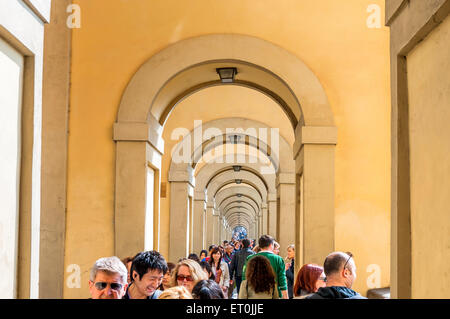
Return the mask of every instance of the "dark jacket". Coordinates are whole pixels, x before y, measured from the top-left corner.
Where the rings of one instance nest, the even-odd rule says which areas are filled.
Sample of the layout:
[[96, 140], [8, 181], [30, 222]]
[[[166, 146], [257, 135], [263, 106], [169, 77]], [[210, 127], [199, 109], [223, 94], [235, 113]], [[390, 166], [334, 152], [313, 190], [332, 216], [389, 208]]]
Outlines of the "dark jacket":
[[290, 267], [286, 271], [287, 284], [288, 288], [288, 293], [289, 299], [292, 299], [294, 297], [293, 294], [294, 276], [294, 265], [295, 261], [296, 260], [292, 259]]
[[230, 279], [234, 279], [234, 276], [238, 277], [242, 277], [242, 271], [245, 264], [248, 256], [255, 254], [250, 248], [246, 248], [246, 249], [243, 248], [234, 254], [230, 263]]
[[337, 286], [334, 286], [330, 287], [325, 287], [319, 288], [319, 290], [315, 293], [305, 298], [306, 299], [368, 299], [364, 297], [363, 297], [353, 290], [349, 288], [345, 287]]

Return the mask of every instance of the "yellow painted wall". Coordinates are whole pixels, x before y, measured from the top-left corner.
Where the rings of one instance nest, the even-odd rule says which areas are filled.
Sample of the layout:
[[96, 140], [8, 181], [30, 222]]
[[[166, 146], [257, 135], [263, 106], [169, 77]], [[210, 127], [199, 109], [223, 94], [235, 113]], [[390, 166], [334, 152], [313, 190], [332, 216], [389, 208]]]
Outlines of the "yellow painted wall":
[[[66, 247], [65, 265], [78, 264], [82, 271], [82, 288], [64, 288], [64, 298], [83, 298], [88, 296], [87, 282], [89, 269], [97, 258], [114, 254], [113, 236], [115, 147], [112, 138], [112, 126], [116, 118], [121, 96], [128, 82], [139, 67], [150, 57], [170, 44], [185, 38], [214, 33], [238, 33], [257, 37], [273, 42], [294, 54], [308, 65], [320, 80], [329, 99], [338, 129], [338, 144], [336, 150], [336, 249], [353, 251], [360, 275], [354, 288], [362, 293], [366, 291], [367, 265], [378, 264], [381, 268], [381, 286], [389, 285], [389, 245], [390, 169], [389, 32], [387, 28], [371, 29], [366, 26], [368, 5], [379, 4], [383, 22], [384, 0], [331, 0], [311, 1], [237, 0], [221, 1], [199, 0], [171, 0], [157, 1], [135, 0], [74, 0], [81, 8], [82, 28], [73, 30], [69, 148], [68, 155], [68, 181]], [[168, 224], [168, 198], [161, 203], [161, 250], [166, 255]], [[196, 94], [191, 99], [208, 99], [211, 89]], [[168, 123], [184, 116], [175, 109]], [[215, 110], [205, 110], [204, 118], [214, 118]], [[162, 179], [168, 178], [163, 170]], [[167, 157], [163, 165], [167, 167]]]
[[450, 215], [448, 205], [448, 199], [450, 195], [450, 147], [448, 140], [450, 129], [448, 122], [450, 115], [450, 72], [450, 16], [423, 41], [407, 56], [409, 102], [411, 193], [412, 275], [412, 298], [450, 298], [450, 268], [449, 264], [450, 256]]

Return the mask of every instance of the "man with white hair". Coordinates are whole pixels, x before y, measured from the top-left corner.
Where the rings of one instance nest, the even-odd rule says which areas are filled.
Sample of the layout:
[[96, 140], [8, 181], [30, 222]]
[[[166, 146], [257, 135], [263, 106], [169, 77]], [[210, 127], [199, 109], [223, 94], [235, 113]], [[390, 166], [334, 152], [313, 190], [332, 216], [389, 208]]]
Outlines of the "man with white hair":
[[326, 278], [326, 287], [322, 287], [315, 293], [305, 298], [306, 299], [367, 299], [351, 289], [356, 278], [356, 266], [351, 253], [333, 252], [327, 256], [324, 262], [324, 271]]
[[127, 285], [127, 270], [125, 266], [119, 258], [115, 256], [110, 257], [99, 258], [94, 264], [91, 270], [90, 274], [89, 287], [92, 299], [122, 299], [126, 291]]

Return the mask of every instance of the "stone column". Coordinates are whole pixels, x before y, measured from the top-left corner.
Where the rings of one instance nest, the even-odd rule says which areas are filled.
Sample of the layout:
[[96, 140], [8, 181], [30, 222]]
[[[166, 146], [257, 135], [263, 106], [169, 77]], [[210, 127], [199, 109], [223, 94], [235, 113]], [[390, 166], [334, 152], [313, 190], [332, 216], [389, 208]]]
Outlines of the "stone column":
[[334, 217], [334, 168], [335, 146], [337, 138], [337, 131], [335, 127], [297, 127], [296, 132], [297, 140], [299, 137], [301, 143], [295, 142], [294, 150], [296, 165], [296, 197], [295, 206], [296, 248], [296, 259], [302, 262], [296, 263], [296, 267], [306, 263], [322, 264], [325, 256], [335, 250]]
[[262, 228], [261, 235], [266, 234], [268, 234], [268, 208], [266, 204], [263, 204], [262, 211]]
[[258, 237], [260, 237], [263, 233], [263, 213], [262, 208], [259, 212], [258, 219]]
[[206, 235], [206, 249], [208, 249], [210, 245], [214, 244], [214, 232], [213, 221], [214, 221], [213, 217], [214, 207], [208, 204], [206, 210], [206, 215], [205, 213], [206, 219], [206, 231], [205, 229]]
[[204, 204], [204, 209], [202, 213], [202, 230], [203, 228], [202, 235], [202, 248], [200, 249], [207, 249], [207, 218], [206, 205], [206, 201]]
[[188, 165], [180, 165], [180, 166], [170, 170], [169, 174], [170, 192], [170, 225], [169, 248], [169, 260], [174, 261], [187, 256], [190, 251], [190, 244], [191, 238], [193, 238], [191, 233], [192, 229], [190, 221], [192, 220], [190, 216], [193, 212], [189, 202], [193, 196], [194, 183], [193, 180], [192, 168]]
[[170, 223], [169, 256], [169, 260], [174, 261], [178, 260], [180, 258], [186, 257], [189, 252], [189, 240], [188, 231], [190, 215], [189, 214], [189, 205], [188, 203], [189, 199], [188, 195], [190, 186], [187, 182], [178, 182], [172, 181], [170, 184]]
[[[44, 60], [42, 98], [42, 151], [41, 174], [41, 202], [40, 233], [41, 243], [39, 249], [39, 298], [63, 299], [65, 265], [64, 264], [66, 220], [67, 169], [68, 119], [70, 86], [71, 44], [71, 29], [66, 27], [66, 10], [71, 1], [67, 0], [52, 1], [50, 24], [45, 24], [44, 49]], [[18, 267], [18, 298], [29, 298], [30, 289], [29, 284], [30, 269], [27, 264], [25, 272], [21, 271], [23, 262], [31, 258], [20, 253], [20, 263]], [[23, 212], [26, 206], [22, 202], [20, 219], [21, 225], [19, 229], [26, 229], [30, 227], [22, 227], [25, 220]], [[31, 242], [23, 239], [23, 234], [19, 234], [19, 247]], [[26, 133], [22, 135], [22, 146], [26, 145]], [[23, 168], [20, 174], [22, 181], [26, 175]], [[21, 191], [21, 201], [26, 198], [25, 191]], [[27, 114], [28, 111], [25, 106], [22, 110], [22, 114]], [[26, 183], [21, 182], [20, 186], [23, 190]], [[22, 148], [22, 157], [27, 153]], [[21, 250], [19, 251], [31, 251], [31, 249]], [[24, 87], [26, 94], [26, 83]], [[33, 94], [35, 90], [30, 90]], [[33, 126], [29, 127], [33, 130]]]
[[200, 198], [197, 193], [194, 195], [193, 226], [193, 252], [197, 254], [203, 249], [204, 235], [205, 231], [203, 227], [204, 226], [203, 221], [204, 216], [205, 204], [204, 198]]
[[258, 240], [258, 236], [257, 238], [255, 223], [254, 222], [250, 225], [249, 234], [250, 238]]
[[276, 194], [269, 193], [268, 196], [268, 223], [267, 228], [268, 228], [267, 232], [270, 236], [275, 237], [276, 237], [277, 222], [277, 201]]
[[293, 244], [295, 241], [295, 173], [279, 173], [276, 180], [277, 196], [280, 200], [279, 204], [280, 208], [278, 215], [277, 226], [278, 224], [277, 239], [280, 245], [280, 254], [283, 255], [289, 244]]
[[[155, 173], [155, 180], [160, 180], [160, 170], [164, 144], [157, 133], [158, 124], [156, 120], [150, 119], [149, 123], [115, 123], [114, 128], [114, 139], [116, 143], [116, 169], [115, 192], [115, 214], [114, 218], [115, 236], [115, 255], [120, 257], [131, 256], [145, 249], [145, 241], [146, 231], [152, 231], [144, 228], [146, 224], [147, 188], [148, 183], [147, 179], [148, 167], [151, 166]], [[153, 203], [154, 207], [154, 227], [153, 231], [158, 229], [159, 215], [159, 182], [154, 189]]]
[[218, 219], [219, 225], [219, 244], [222, 243], [223, 239], [224, 230], [223, 223], [223, 218], [220, 214]]
[[213, 224], [213, 242], [212, 244], [218, 245], [220, 242], [220, 234], [219, 213], [214, 208], [213, 210], [212, 222]]

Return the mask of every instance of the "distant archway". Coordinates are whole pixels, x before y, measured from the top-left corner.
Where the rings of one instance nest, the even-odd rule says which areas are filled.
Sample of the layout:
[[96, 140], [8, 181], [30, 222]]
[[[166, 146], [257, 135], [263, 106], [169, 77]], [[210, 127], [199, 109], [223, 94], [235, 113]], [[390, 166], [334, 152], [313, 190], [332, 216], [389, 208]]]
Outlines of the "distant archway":
[[[145, 247], [145, 226], [135, 228], [135, 224], [145, 225], [147, 189], [149, 184], [159, 185], [159, 171], [161, 167], [161, 156], [164, 152], [164, 143], [161, 137], [162, 127], [171, 110], [183, 99], [201, 89], [219, 84], [215, 68], [234, 66], [246, 71], [239, 73], [233, 85], [242, 85], [259, 91], [275, 100], [287, 115], [295, 132], [295, 143], [290, 158], [295, 160], [295, 168], [277, 176], [277, 194], [281, 199], [279, 220], [286, 220], [288, 225], [296, 224], [303, 228], [295, 230], [303, 235], [296, 237], [305, 250], [298, 252], [303, 261], [320, 262], [323, 255], [334, 249], [334, 152], [337, 136], [333, 115], [324, 90], [316, 76], [300, 59], [282, 48], [259, 38], [234, 34], [200, 36], [180, 41], [157, 53], [142, 65], [131, 79], [122, 97], [114, 130], [116, 145], [115, 241], [116, 255], [129, 255]], [[297, 197], [302, 198], [303, 205], [297, 200], [285, 203], [283, 194], [288, 188], [290, 194], [293, 186]], [[158, 211], [159, 188], [155, 186], [155, 220], [157, 225]], [[149, 166], [154, 170], [155, 181], [147, 181]], [[300, 179], [301, 175], [304, 187], [300, 190]], [[294, 206], [297, 223], [293, 221]], [[174, 241], [185, 240], [180, 237]]]

